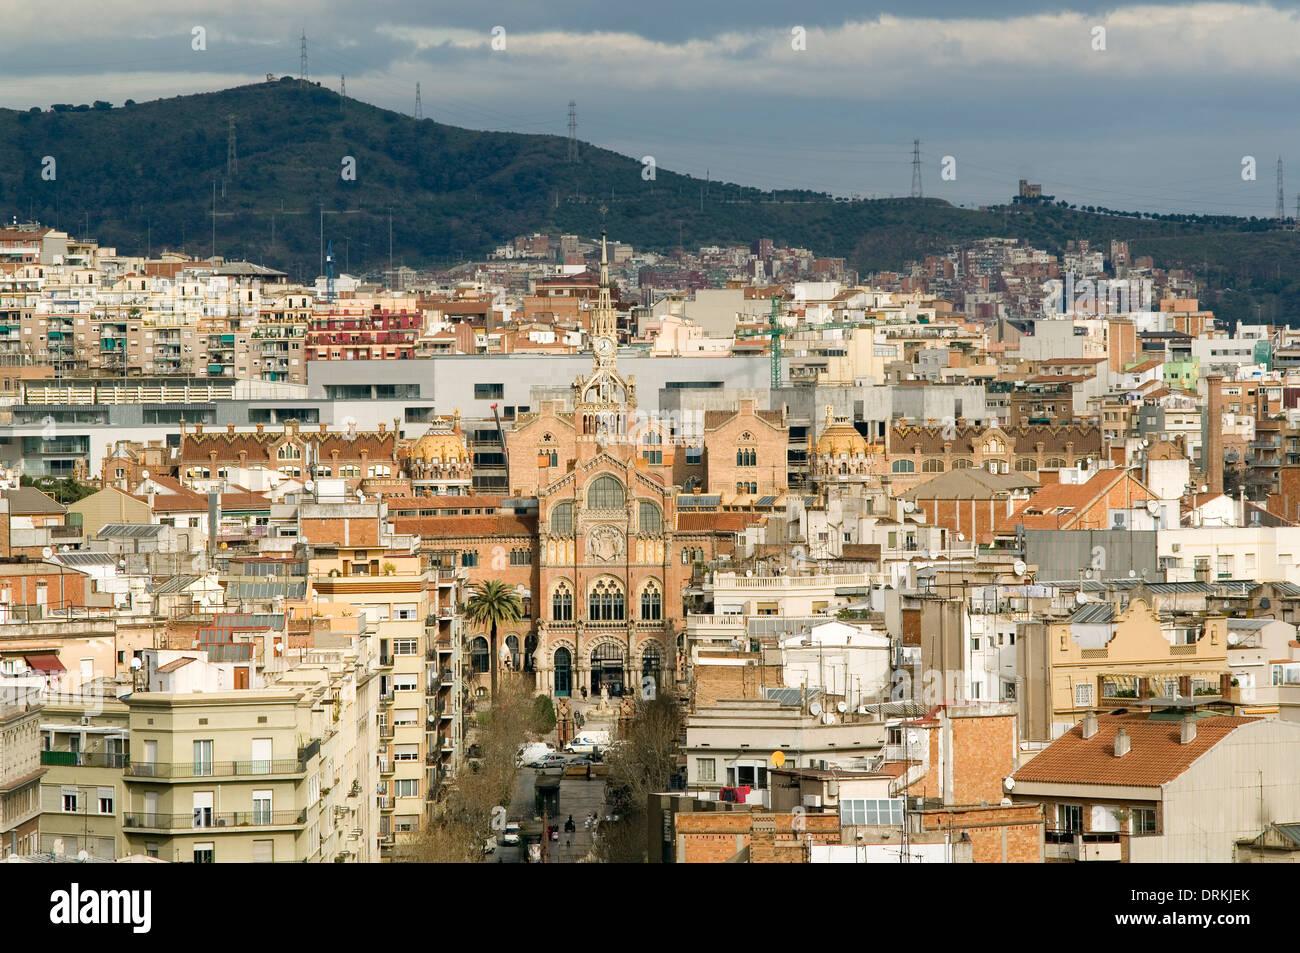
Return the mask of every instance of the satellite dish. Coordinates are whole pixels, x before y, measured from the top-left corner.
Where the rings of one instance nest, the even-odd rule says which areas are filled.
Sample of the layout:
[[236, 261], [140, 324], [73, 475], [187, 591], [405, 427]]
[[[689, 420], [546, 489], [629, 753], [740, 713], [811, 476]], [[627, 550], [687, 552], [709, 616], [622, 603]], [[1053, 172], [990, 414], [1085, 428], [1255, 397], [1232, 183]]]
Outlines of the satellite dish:
[[1025, 561], [1021, 559], [1016, 559], [1013, 564], [1013, 572], [1018, 576], [1023, 576], [1027, 569], [1027, 565]]
[[130, 664], [131, 669], [136, 670], [140, 670], [142, 666], [141, 660], [137, 657], [132, 657]]
[[965, 537], [964, 533], [958, 533], [957, 538], [959, 542], [965, 542]]
[[42, 555], [44, 559], [48, 560], [53, 556], [54, 552], [52, 548], [47, 546], [42, 549]]
[[304, 488], [308, 491], [313, 491], [315, 488], [315, 483], [311, 480], [307, 480], [304, 484]]
[[837, 712], [844, 714], [847, 710], [847, 705], [845, 701], [841, 701], [837, 703], [836, 708]]
[[1137, 574], [1136, 575], [1136, 571], [1131, 569], [1128, 574], [1130, 578], [1135, 578]]
[[820, 703], [814, 700], [809, 706], [809, 711], [811, 715], [816, 716], [820, 715], [822, 712], [822, 707]]
[[1202, 484], [1200, 488], [1200, 492], [1205, 493], [1203, 492], [1207, 492], [1209, 488], [1207, 484]]
[[274, 645], [274, 652], [278, 655], [283, 653], [284, 647], [282, 643], [276, 642]]
[[904, 500], [902, 507], [905, 513], [912, 513], [915, 509], [915, 503], [910, 500]]
[[1086, 599], [1082, 589], [1076, 593], [1075, 600], [1077, 605], [1081, 605], [1085, 603]]
[[150, 477], [150, 474], [148, 470], [141, 470], [141, 478], [147, 481]]
[[825, 725], [830, 725], [835, 723], [835, 717], [831, 712], [826, 712], [822, 717], [822, 723]]
[[1009, 776], [1004, 779], [1003, 786], [1005, 791], [1010, 792], [1014, 790], [1015, 784], [1014, 777]]
[[1153, 516], [1159, 515], [1160, 509], [1160, 504], [1158, 500], [1152, 499], [1147, 501], [1146, 506], [1149, 513]]
[[89, 858], [89, 853], [83, 849], [77, 852], [76, 858], [78, 862], [83, 863], [87, 862]]

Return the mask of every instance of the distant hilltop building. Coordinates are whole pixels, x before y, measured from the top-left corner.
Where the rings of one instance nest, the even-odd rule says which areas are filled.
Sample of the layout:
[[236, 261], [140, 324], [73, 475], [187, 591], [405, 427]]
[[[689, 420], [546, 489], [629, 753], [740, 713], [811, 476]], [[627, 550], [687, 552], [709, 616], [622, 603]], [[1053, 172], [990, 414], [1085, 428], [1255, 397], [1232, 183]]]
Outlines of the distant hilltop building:
[[1013, 202], [1019, 204], [1049, 202], [1054, 200], [1054, 196], [1043, 194], [1041, 184], [1033, 184], [1024, 179], [1020, 179], [1018, 193]]

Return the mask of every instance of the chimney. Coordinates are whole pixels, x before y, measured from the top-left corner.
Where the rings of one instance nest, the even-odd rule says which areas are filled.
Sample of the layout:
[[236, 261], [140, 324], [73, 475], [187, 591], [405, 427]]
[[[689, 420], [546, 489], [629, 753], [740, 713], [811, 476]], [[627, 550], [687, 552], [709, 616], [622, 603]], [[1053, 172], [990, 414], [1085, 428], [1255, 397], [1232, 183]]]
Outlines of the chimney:
[[1206, 472], [1206, 483], [1211, 494], [1217, 495], [1223, 493], [1223, 462], [1222, 421], [1222, 376], [1214, 375], [1206, 377], [1208, 393], [1208, 410], [1209, 418], [1206, 428], [1207, 437], [1203, 454], [1203, 465]]
[[264, 424], [258, 423], [256, 426], [256, 432], [261, 435], [264, 431]]
[[227, 433], [231, 435], [235, 434], [235, 424], [231, 423], [227, 423]]
[[1130, 751], [1131, 745], [1130, 739], [1124, 727], [1120, 727], [1117, 732], [1114, 739], [1114, 756], [1121, 757], [1125, 755]]
[[1195, 740], [1197, 732], [1195, 721], [1190, 717], [1184, 717], [1181, 723], [1180, 740], [1180, 744], [1188, 744]]
[[1095, 711], [1089, 710], [1084, 716], [1082, 723], [1082, 738], [1089, 739], [1097, 733], [1098, 729], [1098, 719]]
[[383, 421], [379, 421], [377, 427], [378, 427], [378, 431], [381, 435], [386, 432], [387, 424]]
[[327, 434], [328, 430], [328, 424], [322, 421], [319, 425], [319, 430], [322, 435]]
[[203, 424], [200, 422], [194, 424], [194, 431], [196, 435], [201, 435], [203, 431]]

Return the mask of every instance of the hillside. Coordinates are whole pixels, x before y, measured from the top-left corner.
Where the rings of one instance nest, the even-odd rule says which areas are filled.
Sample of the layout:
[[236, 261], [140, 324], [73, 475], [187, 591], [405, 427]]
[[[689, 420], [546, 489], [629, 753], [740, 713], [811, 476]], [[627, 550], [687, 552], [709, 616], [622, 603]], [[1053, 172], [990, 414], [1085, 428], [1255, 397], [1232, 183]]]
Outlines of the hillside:
[[[1049, 207], [967, 210], [934, 199], [834, 202], [815, 192], [765, 192], [728, 183], [704, 182], [660, 168], [655, 182], [645, 182], [638, 160], [582, 143], [578, 163], [569, 163], [564, 137], [471, 131], [378, 108], [289, 78], [216, 92], [111, 108], [106, 105], [39, 111], [0, 110], [0, 214], [52, 223], [132, 253], [171, 247], [206, 256], [213, 248], [213, 182], [217, 182], [216, 252], [280, 267], [296, 279], [310, 280], [319, 270], [322, 209], [325, 239], [334, 241], [340, 270], [374, 273], [388, 267], [390, 211], [393, 261], [414, 266], [445, 263], [480, 253], [518, 233], [551, 228], [590, 236], [598, 232], [604, 205], [610, 234], [644, 249], [748, 241], [760, 236], [844, 258], [862, 272], [890, 268], [963, 239], [998, 235], [1022, 238], [1056, 252], [1070, 238], [1128, 239], [1135, 255], [1152, 254], [1160, 264], [1207, 270], [1217, 290], [1207, 302], [1231, 318], [1285, 320], [1300, 312], [1300, 233], [1271, 229], [1268, 223], [1226, 218], [1156, 220]], [[226, 176], [228, 119], [236, 119], [238, 173]], [[356, 181], [340, 179], [343, 156], [356, 157]], [[43, 155], [57, 160], [55, 180], [41, 179]]]

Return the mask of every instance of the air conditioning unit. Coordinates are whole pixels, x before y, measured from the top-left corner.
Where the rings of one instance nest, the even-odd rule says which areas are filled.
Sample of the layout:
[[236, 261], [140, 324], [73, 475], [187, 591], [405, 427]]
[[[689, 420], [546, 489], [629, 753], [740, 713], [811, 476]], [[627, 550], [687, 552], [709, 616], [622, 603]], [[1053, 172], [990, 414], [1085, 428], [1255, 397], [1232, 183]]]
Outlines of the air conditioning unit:
[[808, 794], [803, 796], [802, 803], [805, 808], [820, 808], [822, 803], [821, 795], [813, 794]]

